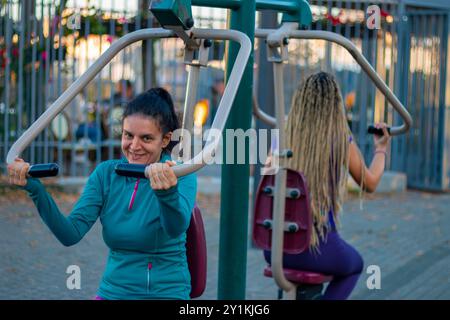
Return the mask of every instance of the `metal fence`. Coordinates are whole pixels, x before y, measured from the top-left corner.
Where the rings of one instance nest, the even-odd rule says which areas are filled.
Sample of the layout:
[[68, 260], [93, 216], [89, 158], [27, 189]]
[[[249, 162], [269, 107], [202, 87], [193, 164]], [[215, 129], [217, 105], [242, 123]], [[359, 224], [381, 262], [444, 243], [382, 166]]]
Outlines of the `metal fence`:
[[[410, 7], [397, 0], [377, 1], [332, 1], [312, 0], [313, 23], [311, 29], [332, 31], [341, 34], [355, 43], [412, 114], [415, 124], [408, 135], [393, 140], [388, 168], [407, 173], [409, 186], [430, 189], [445, 189], [450, 187], [445, 165], [445, 143], [449, 144], [449, 129], [445, 130], [446, 109], [445, 98], [445, 78], [448, 70], [447, 61], [448, 11]], [[36, 118], [119, 36], [138, 29], [158, 26], [148, 11], [149, 0], [109, 1], [6, 0], [0, 3], [0, 153], [5, 159], [9, 147]], [[174, 39], [140, 42], [126, 49], [112, 61], [66, 109], [33, 143], [23, 155], [31, 163], [56, 162], [62, 165], [64, 175], [86, 175], [101, 161], [120, 155], [120, 117], [123, 103], [132, 96], [155, 85], [164, 86], [170, 90], [179, 109], [183, 106], [186, 82], [186, 75], [182, 54], [182, 41]], [[366, 134], [367, 126], [376, 121], [397, 122], [396, 117], [384, 98], [345, 50], [334, 44], [323, 41], [298, 41], [289, 43], [290, 63], [285, 69], [286, 101], [288, 107], [293, 92], [302, 79], [313, 71], [322, 70], [330, 71], [338, 78], [347, 109], [351, 129], [367, 160], [371, 159], [373, 147], [372, 138]], [[212, 120], [223, 80], [225, 44], [215, 42], [210, 54], [211, 67], [201, 72], [198, 98], [208, 98], [210, 104], [210, 115], [207, 124]], [[226, 28], [226, 10], [194, 7], [195, 27]], [[372, 30], [367, 27], [367, 6], [375, 4], [381, 8], [381, 28]]]
[[[339, 83], [347, 110], [348, 120], [353, 133], [364, 155], [369, 159], [372, 152], [372, 139], [366, 134], [367, 126], [375, 121], [381, 121], [392, 122], [392, 113], [391, 108], [387, 108], [387, 103], [384, 97], [375, 87], [350, 54], [343, 48], [336, 44], [320, 40], [299, 40], [290, 42], [290, 63], [286, 73], [286, 96], [290, 97], [302, 79], [313, 72], [320, 70], [327, 71], [335, 75]], [[356, 45], [390, 88], [394, 89], [394, 78], [397, 61], [397, 44], [398, 40], [396, 28], [398, 13], [398, 6], [396, 1], [372, 1], [368, 2], [360, 1], [317, 1], [310, 1], [313, 14], [313, 23], [311, 29], [331, 31], [340, 34], [349, 39]], [[377, 3], [381, 10], [381, 20], [380, 29], [369, 29], [366, 24], [367, 20], [366, 7]], [[290, 106], [290, 100], [286, 99], [288, 109]]]
[[450, 175], [445, 169], [450, 150], [445, 144], [450, 142], [450, 119], [447, 111], [450, 106], [446, 105], [446, 80], [448, 72], [447, 58], [449, 16], [449, 12], [434, 10], [411, 10], [405, 13], [405, 21], [402, 32], [405, 39], [404, 46], [399, 49], [405, 60], [401, 62], [405, 67], [401, 70], [403, 79], [398, 85], [399, 92], [415, 121], [408, 135], [395, 141], [393, 151], [394, 169], [408, 173], [408, 184], [412, 187], [431, 190], [450, 189], [449, 179]]
[[[414, 124], [409, 133], [394, 139], [386, 168], [406, 173], [409, 187], [433, 190], [449, 189], [450, 169], [445, 166], [449, 158], [450, 142], [449, 117], [446, 113], [445, 91], [448, 68], [447, 63], [448, 17], [450, 11], [442, 9], [411, 7], [397, 0], [377, 1], [332, 1], [310, 0], [313, 17], [311, 29], [332, 31], [342, 35], [353, 42], [404, 104], [413, 117]], [[371, 161], [373, 152], [373, 138], [366, 133], [368, 125], [381, 121], [400, 124], [399, 119], [384, 97], [375, 87], [346, 50], [335, 44], [319, 40], [296, 40], [289, 43], [289, 55], [290, 63], [286, 70], [285, 78], [286, 108], [290, 109], [290, 97], [302, 79], [314, 71], [323, 70], [333, 73], [338, 79], [347, 110], [349, 125], [367, 161]], [[381, 15], [380, 29], [370, 29], [367, 25], [367, 7], [375, 4], [379, 6]], [[447, 121], [447, 133], [445, 127]]]
[[[35, 119], [109, 47], [112, 41], [125, 34], [143, 28], [159, 26], [148, 11], [149, 0], [76, 1], [34, 0], [9, 0], [1, 2], [0, 16], [0, 153], [4, 159], [11, 145]], [[182, 52], [183, 43], [176, 38], [154, 41], [146, 41], [135, 44], [123, 50], [52, 123], [24, 152], [23, 157], [32, 163], [56, 162], [62, 166], [62, 174], [71, 176], [86, 175], [100, 162], [120, 155], [120, 121], [123, 105], [135, 95], [153, 86], [164, 86], [171, 92], [179, 110], [183, 107], [186, 83], [186, 75]], [[214, 84], [223, 80], [223, 59], [225, 48], [224, 43], [214, 43], [211, 52], [212, 68], [201, 72], [199, 97], [207, 98], [214, 102]], [[226, 11], [193, 7], [195, 27], [226, 28]]]

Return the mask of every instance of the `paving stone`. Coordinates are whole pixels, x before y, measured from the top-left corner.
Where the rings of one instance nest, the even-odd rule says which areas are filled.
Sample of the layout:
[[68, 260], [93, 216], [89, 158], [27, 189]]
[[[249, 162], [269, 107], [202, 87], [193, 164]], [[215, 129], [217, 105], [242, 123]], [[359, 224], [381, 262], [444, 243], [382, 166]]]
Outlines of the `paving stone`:
[[[450, 215], [448, 211], [450, 194], [435, 194], [411, 191], [398, 194], [366, 195], [361, 211], [358, 197], [353, 196], [345, 203], [342, 218], [341, 235], [362, 254], [365, 262], [365, 268], [350, 299], [450, 299]], [[31, 201], [23, 191], [7, 191], [0, 193], [0, 299], [90, 299], [94, 297], [104, 269], [108, 250], [102, 239], [101, 226], [98, 221], [81, 242], [69, 249], [59, 243], [40, 219]], [[207, 288], [201, 299], [217, 299], [217, 293], [220, 208], [220, 195], [205, 195], [201, 194], [196, 201], [203, 212], [208, 248], [208, 275]], [[247, 262], [246, 299], [276, 299], [277, 288], [273, 280], [262, 275], [265, 262], [261, 252], [249, 245]], [[377, 265], [381, 267], [382, 290], [369, 290], [366, 286], [368, 275], [365, 270], [370, 265]], [[82, 281], [80, 290], [69, 290], [66, 286], [68, 265], [77, 265], [81, 267]], [[77, 198], [77, 194], [68, 194], [51, 190], [62, 212], [69, 213]]]

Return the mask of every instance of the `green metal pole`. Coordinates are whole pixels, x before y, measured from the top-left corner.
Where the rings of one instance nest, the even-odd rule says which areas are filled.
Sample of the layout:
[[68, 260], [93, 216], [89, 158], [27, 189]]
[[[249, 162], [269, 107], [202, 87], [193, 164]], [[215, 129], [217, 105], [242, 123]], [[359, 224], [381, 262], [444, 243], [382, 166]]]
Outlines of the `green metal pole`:
[[278, 1], [270, 0], [257, 0], [257, 9], [264, 9], [280, 11], [296, 11], [299, 9], [299, 5], [298, 1], [284, 1], [276, 0]]
[[192, 0], [192, 5], [198, 6], [211, 7], [218, 8], [235, 9], [239, 9], [243, 1], [244, 0]]
[[[245, 299], [246, 283], [247, 241], [249, 190], [249, 166], [248, 155], [249, 145], [246, 141], [245, 156], [245, 164], [222, 164], [220, 234], [218, 282], [218, 299], [224, 299], [241, 300]], [[250, 57], [231, 111], [227, 122], [226, 129], [241, 129], [245, 131], [251, 127], [253, 68], [254, 57], [252, 52]], [[252, 41], [254, 41], [255, 18], [255, 0], [245, 0], [238, 9], [231, 10], [229, 18], [229, 29], [238, 30], [247, 34]], [[227, 78], [230, 73], [239, 49], [237, 44], [230, 42], [227, 54]], [[224, 147], [228, 143], [224, 133]], [[235, 150], [234, 154], [236, 160], [236, 139], [234, 140]], [[226, 159], [226, 153], [224, 149], [224, 159]]]

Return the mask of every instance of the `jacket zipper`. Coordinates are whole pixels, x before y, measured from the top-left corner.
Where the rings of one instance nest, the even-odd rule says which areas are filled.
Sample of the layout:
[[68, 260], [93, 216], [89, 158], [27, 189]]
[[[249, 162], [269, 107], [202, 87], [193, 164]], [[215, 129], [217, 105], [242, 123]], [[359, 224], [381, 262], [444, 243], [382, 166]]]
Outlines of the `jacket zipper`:
[[135, 184], [133, 192], [131, 197], [130, 200], [128, 208], [128, 212], [129, 211], [131, 210], [134, 203], [135, 197], [137, 192], [138, 186], [140, 179], [138, 178]]
[[150, 272], [152, 268], [152, 263], [150, 262], [148, 263], [147, 272], [147, 294], [149, 293], [150, 287]]

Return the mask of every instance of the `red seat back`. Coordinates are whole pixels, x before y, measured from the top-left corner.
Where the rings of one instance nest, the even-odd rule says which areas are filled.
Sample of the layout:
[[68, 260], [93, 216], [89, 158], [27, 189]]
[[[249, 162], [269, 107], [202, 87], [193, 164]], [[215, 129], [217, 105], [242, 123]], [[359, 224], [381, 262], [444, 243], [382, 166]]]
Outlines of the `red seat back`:
[[200, 209], [195, 205], [192, 215], [189, 227], [187, 231], [186, 252], [191, 279], [191, 290], [190, 297], [195, 298], [202, 295], [206, 286], [207, 262], [207, 254], [206, 241], [203, 221], [201, 215]]
[[[297, 254], [307, 249], [310, 243], [310, 239], [312, 227], [312, 216], [310, 206], [310, 200], [305, 177], [300, 173], [293, 170], [287, 169], [287, 178], [286, 182], [287, 194], [285, 206], [285, 223], [293, 223], [298, 226], [298, 230], [294, 232], [284, 232], [284, 253], [293, 254]], [[275, 185], [275, 175], [264, 175], [258, 187], [254, 209], [253, 234], [253, 239], [256, 246], [265, 250], [271, 250], [271, 245], [272, 229], [268, 226], [272, 220], [272, 213], [274, 202], [274, 198], [273, 194]], [[292, 190], [299, 190], [300, 194], [298, 198], [291, 198], [289, 195]], [[272, 195], [267, 191], [272, 190]]]

